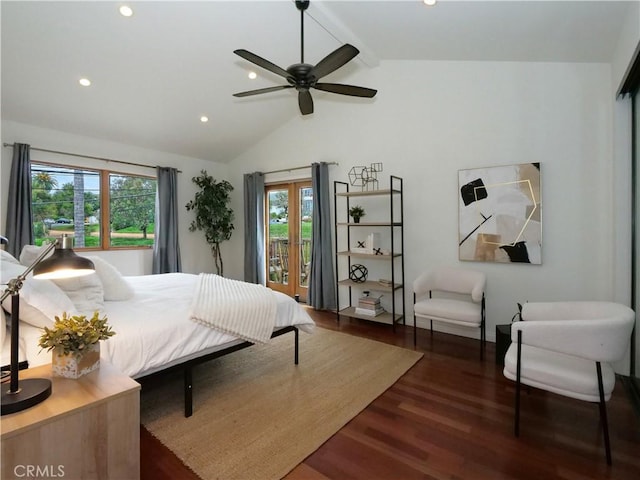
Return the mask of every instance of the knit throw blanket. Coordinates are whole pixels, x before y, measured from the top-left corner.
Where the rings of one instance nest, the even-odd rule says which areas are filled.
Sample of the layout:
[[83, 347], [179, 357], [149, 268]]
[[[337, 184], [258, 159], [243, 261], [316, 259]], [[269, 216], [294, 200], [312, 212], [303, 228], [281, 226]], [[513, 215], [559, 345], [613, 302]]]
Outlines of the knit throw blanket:
[[192, 320], [219, 331], [233, 335], [253, 343], [267, 343], [271, 337], [274, 328], [277, 308], [277, 300], [272, 291], [264, 286], [235, 280], [227, 279], [217, 275], [201, 273], [198, 279], [196, 290], [189, 315]]

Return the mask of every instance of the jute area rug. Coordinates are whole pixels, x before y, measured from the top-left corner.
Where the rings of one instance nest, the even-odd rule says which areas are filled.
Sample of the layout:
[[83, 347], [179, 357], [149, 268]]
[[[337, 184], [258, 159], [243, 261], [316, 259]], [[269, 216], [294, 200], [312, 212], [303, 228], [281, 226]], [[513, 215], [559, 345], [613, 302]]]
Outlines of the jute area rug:
[[251, 347], [201, 365], [194, 369], [194, 414], [186, 419], [183, 414], [182, 375], [167, 377], [166, 383], [143, 389], [141, 400], [141, 419], [144, 426], [197, 474], [203, 479], [242, 480], [256, 479], [263, 480], [282, 478], [388, 388], [422, 357], [421, 353], [317, 327], [313, 334], [300, 333], [300, 364], [293, 364], [293, 334], [287, 334], [272, 340], [268, 345]]

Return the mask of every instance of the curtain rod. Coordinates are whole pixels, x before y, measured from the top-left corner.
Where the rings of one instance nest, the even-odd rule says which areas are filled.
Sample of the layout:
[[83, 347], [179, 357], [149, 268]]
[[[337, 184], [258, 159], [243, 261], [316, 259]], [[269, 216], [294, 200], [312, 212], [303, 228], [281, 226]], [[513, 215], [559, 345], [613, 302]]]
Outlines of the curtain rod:
[[[155, 169], [157, 167], [137, 163], [118, 160], [94, 156], [72, 153], [41, 148], [35, 147], [31, 147], [29, 149], [44, 152], [76, 157], [91, 159], [122, 164], [133, 166]], [[3, 143], [3, 147], [14, 147], [15, 144], [7, 143]], [[182, 173], [181, 169], [176, 171], [179, 173]]]
[[[311, 168], [311, 165], [304, 165], [306, 166], [301, 166], [282, 169], [265, 172], [263, 172], [264, 175], [278, 173], [304, 169]], [[329, 165], [339, 165], [339, 163], [337, 162], [326, 162], [328, 166]]]

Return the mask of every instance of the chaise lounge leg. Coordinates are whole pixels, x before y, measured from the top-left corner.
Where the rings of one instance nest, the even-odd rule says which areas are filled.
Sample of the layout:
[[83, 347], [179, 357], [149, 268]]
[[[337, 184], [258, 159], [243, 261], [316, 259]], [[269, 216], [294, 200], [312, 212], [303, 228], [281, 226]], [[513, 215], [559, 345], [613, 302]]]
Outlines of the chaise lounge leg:
[[607, 464], [612, 466], [612, 461], [609, 436], [607, 415], [605, 399], [604, 398], [604, 392], [603, 385], [601, 363], [596, 361], [597, 374], [600, 400], [599, 405], [601, 423], [603, 430], [605, 446]]
[[184, 399], [185, 417], [190, 417], [193, 411], [192, 394], [193, 385], [192, 384], [192, 367], [189, 365], [185, 366], [184, 373]]

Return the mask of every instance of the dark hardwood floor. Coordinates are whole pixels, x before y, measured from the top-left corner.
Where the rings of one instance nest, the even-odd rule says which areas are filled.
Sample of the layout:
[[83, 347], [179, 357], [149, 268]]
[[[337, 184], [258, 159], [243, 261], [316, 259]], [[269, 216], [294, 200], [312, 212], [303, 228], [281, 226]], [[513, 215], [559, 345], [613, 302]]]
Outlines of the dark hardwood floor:
[[[371, 404], [288, 475], [286, 480], [357, 479], [459, 479], [486, 480], [507, 479], [593, 479], [640, 479], [640, 420], [620, 379], [608, 404], [613, 466], [606, 465], [597, 405], [571, 399], [533, 389], [523, 394], [520, 438], [513, 436], [513, 412], [514, 384], [503, 377], [501, 367], [496, 365], [494, 343], [487, 343], [484, 361], [480, 362], [478, 340], [419, 330], [417, 350], [425, 356], [393, 386]], [[141, 479], [158, 480], [195, 479], [199, 478], [141, 426]], [[366, 321], [343, 319], [337, 325], [335, 315], [308, 310], [319, 326], [413, 349], [412, 328], [399, 326], [394, 336], [390, 327]]]

